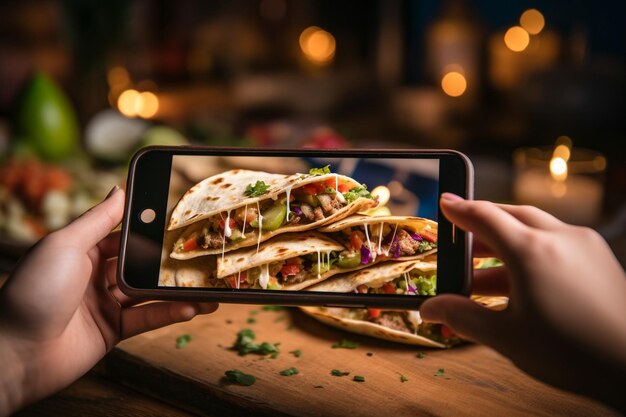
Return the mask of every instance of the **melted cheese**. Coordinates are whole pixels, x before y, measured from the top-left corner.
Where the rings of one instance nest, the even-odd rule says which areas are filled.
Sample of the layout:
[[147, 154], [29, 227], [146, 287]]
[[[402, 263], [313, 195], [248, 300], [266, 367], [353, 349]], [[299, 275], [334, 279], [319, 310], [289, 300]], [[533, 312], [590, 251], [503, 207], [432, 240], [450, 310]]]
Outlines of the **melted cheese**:
[[270, 276], [269, 275], [269, 264], [266, 264], [261, 266], [261, 270], [259, 276], [259, 282], [260, 286], [264, 289], [267, 289], [267, 284], [268, 286]]
[[290, 195], [293, 185], [290, 185], [286, 190], [286, 216], [285, 221], [289, 223], [291, 211], [290, 210]]
[[378, 245], [377, 254], [382, 254], [382, 241], [384, 225], [384, 222], [381, 222], [380, 225], [379, 237], [378, 241]]
[[257, 220], [258, 224], [258, 228], [257, 249], [257, 254], [259, 251], [259, 247], [261, 239], [262, 229], [262, 225], [263, 217], [261, 214], [259, 202], [257, 201], [258, 218]]
[[336, 197], [339, 202], [343, 204], [347, 203], [342, 193], [339, 191], [338, 186], [338, 176], [336, 173], [335, 176], [336, 188], [335, 186], [336, 193]]
[[368, 246], [367, 247], [370, 252], [372, 258], [371, 262], [372, 262], [376, 259], [376, 255], [377, 255], [376, 251], [371, 251], [372, 247], [369, 235], [368, 226], [367, 224], [364, 224], [365, 233], [367, 241]]
[[394, 240], [397, 230], [398, 226], [398, 224], [396, 224], [393, 232], [392, 237], [389, 243], [389, 245], [385, 252], [385, 256], [389, 256], [389, 252], [392, 246], [392, 244]]

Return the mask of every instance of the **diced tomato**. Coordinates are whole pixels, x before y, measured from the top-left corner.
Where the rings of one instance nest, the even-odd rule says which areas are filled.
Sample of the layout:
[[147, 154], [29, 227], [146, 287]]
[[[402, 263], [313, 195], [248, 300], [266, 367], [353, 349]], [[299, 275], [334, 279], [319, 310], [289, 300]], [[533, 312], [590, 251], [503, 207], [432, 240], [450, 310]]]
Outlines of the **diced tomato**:
[[233, 288], [237, 288], [237, 282], [239, 278], [239, 288], [248, 288], [249, 284], [247, 280], [247, 271], [246, 273], [245, 271], [240, 274], [235, 274], [225, 277], [224, 279], [228, 287]]
[[338, 187], [338, 191], [342, 193], [348, 192], [351, 188], [348, 184], [342, 184], [340, 183]]
[[[235, 219], [231, 218], [229, 218], [229, 226], [232, 230], [232, 228], [236, 228], [237, 225]], [[225, 220], [220, 220], [219, 225], [222, 230], [224, 229], [225, 225]]]
[[285, 277], [291, 275], [295, 275], [300, 272], [301, 268], [299, 264], [286, 264], [281, 268], [280, 272], [284, 278]]
[[325, 187], [329, 188], [336, 189], [337, 183], [335, 179], [333, 178], [329, 178], [329, 179], [325, 181]]
[[362, 285], [357, 286], [357, 288], [356, 288], [359, 293], [367, 293], [368, 291], [368, 287], [366, 285], [362, 284]]
[[394, 285], [390, 283], [384, 283], [382, 287], [384, 293], [387, 294], [394, 294], [396, 293], [396, 289]]
[[351, 245], [355, 250], [360, 251], [361, 248], [363, 243], [362, 237], [360, 235], [358, 231], [353, 231], [350, 236], [349, 240]]
[[185, 241], [183, 244], [183, 250], [186, 251], [190, 251], [195, 250], [198, 246], [197, 238], [198, 237], [194, 236]]
[[437, 243], [438, 236], [437, 235], [437, 234], [431, 231], [427, 230], [423, 230], [418, 233], [426, 240], [433, 243]]
[[301, 190], [306, 194], [311, 195], [316, 195], [317, 193], [317, 187], [314, 185], [316, 184], [308, 184], [302, 187], [301, 186]]
[[292, 194], [290, 194], [290, 196], [289, 201], [292, 202], [295, 200], [295, 196]]
[[379, 318], [381, 314], [381, 310], [379, 309], [371, 308], [369, 309], [368, 310], [369, 318]]
[[451, 329], [444, 324], [441, 324], [441, 331], [442, 337], [446, 339], [454, 336], [454, 334]]

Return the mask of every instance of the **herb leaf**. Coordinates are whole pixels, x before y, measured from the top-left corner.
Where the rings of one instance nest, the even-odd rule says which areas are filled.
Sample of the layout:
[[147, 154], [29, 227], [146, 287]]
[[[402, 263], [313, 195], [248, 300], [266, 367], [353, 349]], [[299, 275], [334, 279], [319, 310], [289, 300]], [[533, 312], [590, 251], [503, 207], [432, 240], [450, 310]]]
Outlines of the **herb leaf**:
[[262, 308], [263, 311], [281, 311], [285, 309], [286, 308], [282, 306], [272, 305], [264, 305]]
[[408, 381], [408, 377], [404, 376], [406, 375], [401, 374], [400, 377], [400, 381], [403, 383]]
[[347, 371], [342, 371], [337, 369], [333, 369], [332, 371], [331, 369], [331, 375], [338, 377], [345, 376], [349, 375], [351, 373]]
[[289, 368], [279, 372], [281, 376], [291, 376], [295, 375], [299, 373], [298, 369], [294, 367], [290, 367], [292, 368]]
[[246, 196], [251, 197], [256, 197], [261, 196], [267, 193], [269, 188], [269, 186], [263, 181], [257, 180], [255, 184], [254, 185], [250, 184], [248, 184], [244, 193]]
[[249, 386], [253, 385], [256, 381], [256, 377], [252, 375], [245, 373], [239, 370], [229, 370], [225, 372], [227, 380], [234, 383], [245, 386]]
[[435, 376], [443, 376], [445, 373], [445, 369], [443, 368], [439, 368], [434, 375]]
[[353, 377], [353, 381], [358, 382], [365, 382], [365, 377], [363, 376], [356, 375]]
[[416, 355], [418, 359], [422, 359], [426, 356], [424, 352], [418, 352]]
[[373, 199], [372, 195], [367, 191], [367, 187], [364, 183], [361, 187], [356, 187], [343, 194], [344, 197], [347, 202], [350, 203], [356, 200], [360, 197], [368, 198], [369, 199]]
[[346, 339], [342, 339], [341, 341], [332, 345], [333, 349], [337, 348], [356, 349], [359, 345], [359, 343]]
[[331, 173], [330, 166], [331, 165], [327, 165], [321, 168], [311, 168], [309, 171], [309, 175], [313, 175], [315, 176], [319, 175], [330, 174]]
[[189, 334], [183, 334], [176, 339], [176, 347], [177, 349], [181, 349], [183, 348], [192, 340], [192, 336]]
[[278, 345], [277, 343], [273, 344], [265, 342], [258, 344], [253, 341], [256, 337], [254, 332], [250, 329], [243, 329], [238, 333], [236, 342], [232, 347], [237, 350], [240, 356], [243, 356], [250, 353], [254, 353], [264, 355], [272, 354], [277, 356], [279, 352]]
[[291, 353], [297, 358], [301, 357], [302, 355], [302, 351], [299, 349], [298, 349], [288, 352]]
[[256, 319], [252, 317], [250, 317], [247, 319], [247, 323], [250, 324], [252, 324], [256, 323]]

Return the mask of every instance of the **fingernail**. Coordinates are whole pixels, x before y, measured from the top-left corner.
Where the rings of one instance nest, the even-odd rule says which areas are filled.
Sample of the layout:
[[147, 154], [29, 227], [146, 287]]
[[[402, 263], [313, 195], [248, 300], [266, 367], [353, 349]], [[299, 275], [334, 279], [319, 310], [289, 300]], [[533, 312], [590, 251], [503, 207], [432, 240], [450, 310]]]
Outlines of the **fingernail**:
[[441, 198], [443, 201], [452, 202], [464, 201], [465, 200], [461, 197], [455, 194], [447, 192], [446, 192], [441, 195]]
[[117, 185], [115, 185], [110, 191], [105, 198], [105, 200], [109, 198], [114, 195], [114, 194], [120, 190], [120, 187]]

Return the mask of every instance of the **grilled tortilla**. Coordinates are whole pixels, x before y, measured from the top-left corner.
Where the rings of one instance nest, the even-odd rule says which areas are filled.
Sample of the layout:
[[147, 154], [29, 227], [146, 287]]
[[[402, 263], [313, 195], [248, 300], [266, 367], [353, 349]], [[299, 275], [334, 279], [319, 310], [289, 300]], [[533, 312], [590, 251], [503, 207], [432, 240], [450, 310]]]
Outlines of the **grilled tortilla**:
[[336, 240], [345, 244], [352, 252], [352, 256], [358, 257], [365, 262], [371, 262], [379, 258], [396, 260], [419, 259], [425, 258], [436, 253], [437, 249], [437, 234], [438, 226], [436, 222], [425, 218], [406, 216], [379, 216], [353, 215], [319, 228], [321, 232], [328, 233]]
[[289, 232], [299, 232], [312, 229], [333, 222], [360, 211], [375, 207], [377, 203], [364, 186], [351, 178], [337, 174], [303, 174], [283, 175], [264, 172], [236, 169], [207, 178], [189, 189], [177, 204], [172, 213], [167, 230], [185, 228], [173, 247], [170, 256], [176, 259], [188, 259], [205, 255], [220, 254], [241, 248], [258, 245], [276, 235]]
[[[399, 343], [439, 348], [446, 348], [461, 343], [462, 339], [440, 324], [426, 323], [422, 322], [418, 311], [401, 311], [355, 308], [356, 309], [340, 308], [312, 307], [300, 307], [303, 312], [326, 324], [351, 332]], [[471, 297], [474, 301], [490, 309], [499, 310], [505, 309], [508, 302], [508, 297]]]

